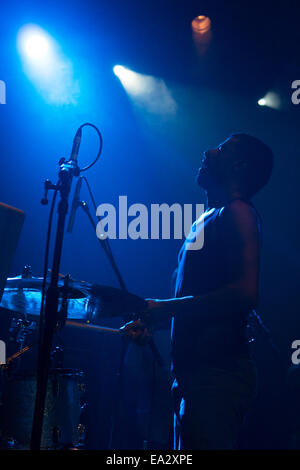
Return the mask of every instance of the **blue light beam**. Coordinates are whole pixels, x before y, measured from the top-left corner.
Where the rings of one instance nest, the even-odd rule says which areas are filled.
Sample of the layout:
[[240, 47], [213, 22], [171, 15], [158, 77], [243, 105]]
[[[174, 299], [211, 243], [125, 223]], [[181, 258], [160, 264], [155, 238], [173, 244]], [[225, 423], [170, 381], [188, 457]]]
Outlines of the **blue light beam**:
[[76, 104], [77, 98], [79, 94], [79, 84], [74, 78], [72, 63], [62, 53], [58, 45], [52, 37], [44, 30], [36, 25], [29, 24], [22, 27], [18, 34], [17, 43], [19, 52], [22, 60], [23, 68], [25, 73], [48, 103], [57, 105], [72, 104]]

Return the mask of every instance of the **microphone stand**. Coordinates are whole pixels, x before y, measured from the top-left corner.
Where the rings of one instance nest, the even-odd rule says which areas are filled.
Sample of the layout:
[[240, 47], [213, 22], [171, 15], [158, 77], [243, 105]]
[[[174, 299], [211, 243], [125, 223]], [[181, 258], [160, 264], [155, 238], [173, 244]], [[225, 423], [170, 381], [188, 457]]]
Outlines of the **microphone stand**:
[[36, 396], [31, 439], [31, 450], [40, 450], [41, 441], [48, 379], [50, 364], [50, 359], [53, 337], [58, 321], [58, 306], [59, 292], [58, 288], [59, 270], [61, 260], [63, 240], [66, 216], [68, 209], [68, 202], [73, 176], [79, 176], [79, 170], [76, 160], [70, 160], [65, 163], [65, 159], [61, 159], [59, 163], [60, 167], [59, 174], [58, 186], [52, 185], [50, 189], [56, 189], [60, 192], [61, 199], [58, 206], [58, 218], [51, 276], [50, 285], [47, 290], [46, 294], [45, 309], [45, 323], [41, 340], [41, 345], [38, 360]]
[[[120, 285], [121, 289], [127, 292], [127, 289], [125, 283], [117, 266], [113, 256], [111, 252], [108, 252], [107, 248], [107, 244], [105, 247], [105, 241], [97, 237], [97, 239], [99, 243], [103, 248], [108, 257], [114, 272], [117, 278]], [[87, 215], [94, 230], [96, 233], [96, 224], [92, 216], [87, 203], [84, 201], [80, 201], [78, 204], [83, 210]]]

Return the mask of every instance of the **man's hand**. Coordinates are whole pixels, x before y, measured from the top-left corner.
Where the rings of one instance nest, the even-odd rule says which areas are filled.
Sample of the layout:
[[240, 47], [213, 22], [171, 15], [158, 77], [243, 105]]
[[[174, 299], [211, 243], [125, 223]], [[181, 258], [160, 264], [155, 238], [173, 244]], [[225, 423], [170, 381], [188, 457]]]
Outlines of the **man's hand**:
[[146, 312], [150, 314], [151, 316], [151, 312], [156, 312], [160, 311], [164, 312], [169, 310], [167, 302], [169, 299], [162, 300], [160, 299], [145, 299], [147, 302], [147, 308]]
[[152, 338], [152, 326], [156, 327], [166, 320], [171, 318], [172, 314], [181, 311], [183, 303], [193, 298], [189, 297], [164, 299], [145, 299], [147, 303], [147, 309], [140, 313], [141, 318], [135, 321], [130, 321], [120, 328], [120, 332], [137, 344], [144, 345], [150, 342]]
[[135, 343], [141, 346], [143, 346], [150, 342], [152, 338], [152, 333], [151, 328], [139, 319], [137, 320], [128, 322], [124, 326], [120, 328], [120, 332], [130, 339]]
[[147, 309], [145, 312], [146, 318], [148, 318], [150, 323], [156, 324], [167, 319], [171, 317], [173, 313], [176, 313], [180, 302], [180, 300], [175, 298], [171, 298], [167, 299], [145, 299], [147, 302]]

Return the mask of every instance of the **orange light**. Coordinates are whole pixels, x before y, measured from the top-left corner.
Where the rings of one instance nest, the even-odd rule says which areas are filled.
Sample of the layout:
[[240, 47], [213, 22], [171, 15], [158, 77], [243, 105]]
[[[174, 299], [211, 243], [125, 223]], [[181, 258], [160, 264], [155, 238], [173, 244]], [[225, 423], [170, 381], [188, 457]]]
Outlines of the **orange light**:
[[209, 30], [210, 32], [211, 26], [211, 20], [207, 17], [203, 15], [200, 15], [195, 18], [194, 19], [191, 24], [193, 31], [198, 34], [204, 34], [208, 33]]
[[191, 22], [192, 32], [193, 37], [196, 48], [199, 55], [204, 55], [208, 48], [211, 41], [212, 36], [211, 27], [211, 19], [203, 15], [199, 15]]

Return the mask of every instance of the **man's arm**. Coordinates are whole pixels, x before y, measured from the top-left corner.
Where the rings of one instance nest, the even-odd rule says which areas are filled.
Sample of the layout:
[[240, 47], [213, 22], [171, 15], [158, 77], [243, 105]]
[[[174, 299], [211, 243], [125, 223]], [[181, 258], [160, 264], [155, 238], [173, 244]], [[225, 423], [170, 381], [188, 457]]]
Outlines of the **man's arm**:
[[220, 216], [220, 224], [222, 244], [230, 281], [226, 286], [208, 294], [199, 296], [191, 296], [161, 300], [153, 299], [148, 299], [148, 310], [149, 318], [155, 323], [163, 318], [191, 313], [199, 313], [203, 319], [215, 317], [242, 312], [256, 307], [258, 299], [259, 248], [259, 237], [256, 217], [251, 206], [240, 200], [236, 200], [224, 208]]

